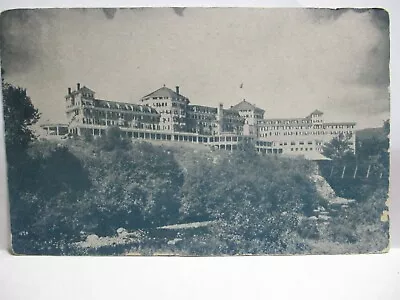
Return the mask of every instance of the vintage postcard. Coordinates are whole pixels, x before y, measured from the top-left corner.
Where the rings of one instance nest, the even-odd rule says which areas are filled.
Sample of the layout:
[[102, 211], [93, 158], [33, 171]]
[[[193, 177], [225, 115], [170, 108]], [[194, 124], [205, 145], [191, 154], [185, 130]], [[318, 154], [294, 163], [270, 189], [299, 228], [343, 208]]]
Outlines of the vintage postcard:
[[226, 8], [149, 8], [109, 9], [40, 9], [12, 10], [1, 13], [1, 54], [2, 98], [13, 253], [27, 255], [170, 255], [195, 256], [381, 253], [389, 250], [389, 217], [388, 213], [390, 104], [389, 82], [389, 15], [384, 9]]

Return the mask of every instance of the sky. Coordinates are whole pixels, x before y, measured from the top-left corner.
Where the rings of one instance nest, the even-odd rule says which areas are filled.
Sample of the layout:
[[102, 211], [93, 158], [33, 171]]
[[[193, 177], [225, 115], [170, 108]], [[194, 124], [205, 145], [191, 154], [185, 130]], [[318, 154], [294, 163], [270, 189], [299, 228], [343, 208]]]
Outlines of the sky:
[[64, 98], [68, 87], [75, 88], [77, 82], [94, 90], [97, 98], [136, 103], [143, 96], [165, 85], [173, 89], [178, 85], [182, 94], [195, 104], [215, 106], [222, 102], [228, 108], [244, 99], [264, 109], [266, 118], [304, 117], [316, 109], [324, 111], [326, 121], [356, 121], [359, 128], [380, 127], [385, 119], [389, 119], [389, 20], [385, 10], [324, 9], [220, 8], [137, 8], [133, 9], [69, 9], [16, 10], [3, 13], [1, 17], [1, 55], [6, 81], [25, 88], [32, 101], [42, 114], [41, 121], [66, 122]]

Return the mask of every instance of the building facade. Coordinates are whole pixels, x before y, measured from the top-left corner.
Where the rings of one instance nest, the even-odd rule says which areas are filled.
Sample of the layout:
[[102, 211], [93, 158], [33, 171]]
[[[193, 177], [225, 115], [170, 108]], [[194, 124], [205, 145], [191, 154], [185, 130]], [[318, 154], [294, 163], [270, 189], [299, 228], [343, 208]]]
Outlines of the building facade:
[[94, 91], [77, 83], [75, 91], [68, 87], [68, 92], [65, 98], [65, 106], [68, 123], [57, 127], [42, 125], [49, 135], [51, 127], [57, 129], [50, 132], [54, 135], [61, 135], [67, 132], [71, 135], [85, 135], [102, 136], [108, 127], [117, 126], [130, 138], [176, 141], [207, 144], [220, 149], [235, 150], [239, 142], [245, 138], [252, 140], [258, 152], [268, 154], [280, 154], [307, 155], [311, 153], [321, 153], [324, 144], [340, 134], [349, 135], [351, 145], [355, 151], [355, 122], [326, 122], [323, 113], [317, 109], [304, 118], [272, 119], [265, 118], [264, 110], [245, 100], [227, 109], [221, 103], [217, 107], [213, 107], [191, 104], [190, 99], [181, 94], [178, 86], [173, 90], [164, 86], [141, 98], [137, 104], [100, 99], [96, 98]]
[[356, 123], [352, 122], [342, 123], [344, 122], [325, 122], [322, 111], [316, 110], [309, 115], [303, 118], [273, 119], [267, 119], [259, 120], [257, 126], [257, 142], [260, 146], [263, 152], [271, 153], [270, 147], [278, 148], [281, 153], [300, 154], [306, 154], [310, 152], [316, 152], [321, 153], [323, 150], [323, 145], [331, 140], [341, 134], [348, 136], [350, 145], [355, 152], [355, 129]]

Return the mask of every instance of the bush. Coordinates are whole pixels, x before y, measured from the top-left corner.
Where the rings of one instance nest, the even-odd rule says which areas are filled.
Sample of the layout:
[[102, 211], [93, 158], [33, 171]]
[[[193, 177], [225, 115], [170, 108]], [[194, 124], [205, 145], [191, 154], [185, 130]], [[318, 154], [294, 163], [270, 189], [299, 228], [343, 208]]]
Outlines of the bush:
[[299, 215], [310, 214], [318, 205], [319, 199], [314, 186], [307, 176], [313, 167], [308, 162], [298, 159], [288, 159], [265, 156], [247, 156], [241, 151], [234, 153], [225, 153], [213, 158], [209, 157], [200, 157], [185, 166], [187, 170], [182, 190], [183, 200], [183, 212], [189, 220], [201, 218], [221, 221], [210, 231], [221, 243], [227, 254], [268, 253], [282, 253], [295, 243], [293, 235], [297, 228]]
[[[10, 185], [10, 203], [13, 240], [13, 245], [16, 252], [36, 254], [48, 251], [47, 247], [58, 241], [70, 241], [79, 236], [80, 224], [77, 220], [76, 211], [79, 206], [78, 199], [90, 186], [88, 174], [78, 159], [64, 146], [49, 142], [36, 142], [31, 145], [24, 159], [22, 171], [19, 175], [18, 184]], [[16, 178], [8, 178], [15, 182]]]
[[[100, 236], [114, 234], [117, 228], [122, 227], [129, 229], [158, 226], [177, 222], [179, 216], [180, 200], [180, 191], [183, 181], [183, 175], [173, 156], [156, 147], [146, 143], [138, 143], [126, 149], [117, 147], [112, 150], [78, 141], [70, 141], [65, 146], [45, 141], [36, 143], [29, 149], [27, 158], [23, 165], [24, 172], [20, 174], [20, 182], [10, 191], [11, 205], [12, 227], [16, 251], [44, 253], [57, 250], [53, 248], [50, 250], [45, 247], [60, 247], [53, 241], [70, 242], [79, 239], [81, 231], [95, 233]], [[31, 245], [28, 250], [24, 245]]]

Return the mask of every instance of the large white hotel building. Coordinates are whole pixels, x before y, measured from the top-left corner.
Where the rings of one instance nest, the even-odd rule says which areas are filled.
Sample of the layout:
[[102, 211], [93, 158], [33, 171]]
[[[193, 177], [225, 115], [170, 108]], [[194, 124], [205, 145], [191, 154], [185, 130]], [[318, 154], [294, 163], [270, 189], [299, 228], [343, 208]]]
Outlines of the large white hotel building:
[[298, 118], [276, 119], [264, 118], [265, 111], [245, 100], [225, 110], [221, 103], [216, 107], [211, 107], [191, 104], [188, 98], [181, 94], [178, 85], [174, 91], [164, 86], [141, 98], [137, 104], [100, 99], [96, 98], [94, 91], [78, 83], [75, 90], [69, 88], [65, 100], [66, 113], [68, 124], [45, 124], [41, 126], [48, 136], [80, 135], [102, 136], [110, 126], [117, 126], [125, 133], [126, 137], [137, 139], [158, 140], [206, 144], [220, 149], [235, 150], [239, 141], [246, 137], [253, 141], [258, 152], [269, 154], [296, 154], [311, 157], [319, 157], [322, 150], [322, 145], [340, 134], [348, 134], [352, 137], [350, 141], [355, 152], [355, 122], [325, 122], [322, 111], [316, 110], [307, 116]]

